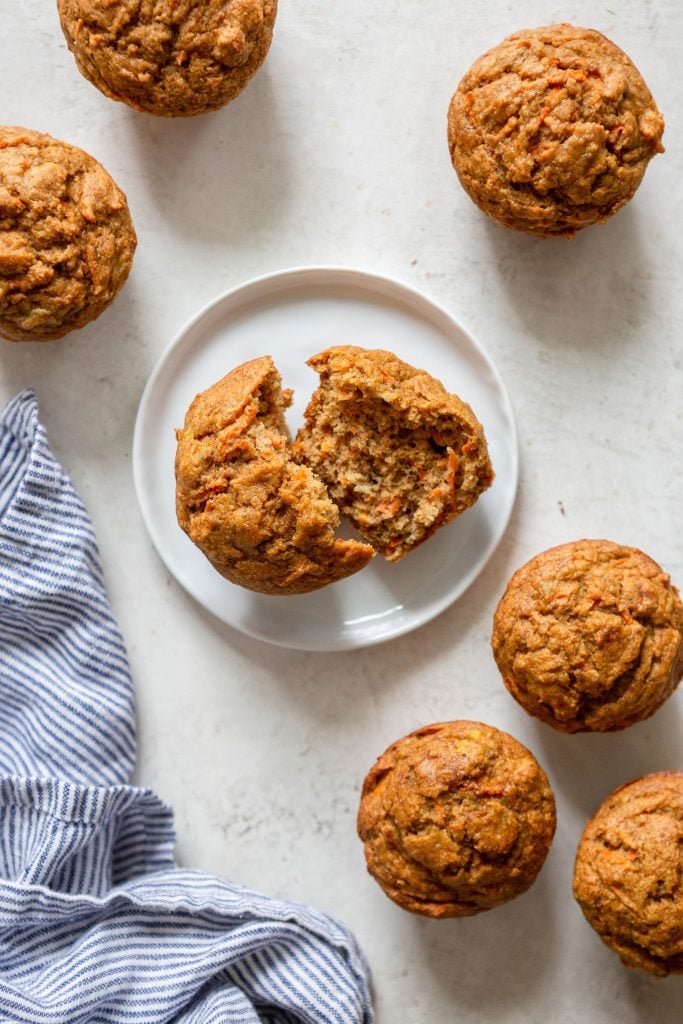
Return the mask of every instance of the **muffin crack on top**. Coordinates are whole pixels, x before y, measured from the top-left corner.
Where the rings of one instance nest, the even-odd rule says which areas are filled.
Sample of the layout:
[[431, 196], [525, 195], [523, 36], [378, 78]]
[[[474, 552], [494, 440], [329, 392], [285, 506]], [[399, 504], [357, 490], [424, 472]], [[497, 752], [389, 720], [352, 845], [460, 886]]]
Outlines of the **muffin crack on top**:
[[452, 161], [465, 190], [485, 212], [506, 225], [541, 235], [572, 235], [578, 228], [609, 218], [632, 197], [652, 156], [662, 151], [663, 119], [642, 77], [626, 54], [597, 31], [562, 24], [517, 32], [477, 60], [460, 83], [449, 108], [448, 131]]
[[654, 713], [675, 689], [683, 673], [683, 605], [667, 574], [643, 552], [601, 540], [582, 540], [559, 546], [538, 555], [513, 575], [495, 613], [492, 638], [493, 652], [507, 688], [529, 713], [564, 731], [622, 729]]
[[18, 127], [1, 127], [0, 132], [0, 333], [10, 340], [48, 340], [57, 338], [97, 317], [112, 300], [128, 276], [137, 241], [124, 194], [97, 161], [79, 149], [46, 135]]
[[621, 786], [606, 799], [586, 826], [577, 850], [574, 872], [574, 894], [589, 922], [605, 943], [618, 953], [627, 966], [640, 968], [658, 976], [683, 972], [683, 772], [670, 771], [651, 774]]
[[249, 589], [268, 594], [296, 594], [308, 592], [357, 572], [375, 555], [370, 545], [335, 537], [340, 515], [321, 483], [308, 468], [293, 461], [284, 412], [291, 401], [291, 392], [281, 388], [281, 379], [270, 357], [263, 357], [244, 364], [195, 398], [177, 435], [176, 476], [176, 511], [179, 524], [223, 577]]
[[[226, 4], [225, 0], [215, 2], [157, 3], [147, 16], [138, 0], [121, 0], [115, 5], [83, 5], [83, 13], [76, 23], [76, 35], [90, 32], [90, 45], [95, 49], [111, 47], [138, 63], [146, 81], [162, 79], [170, 60], [181, 67], [204, 56], [230, 67], [239, 67], [248, 59], [251, 47], [263, 23], [262, 17], [263, 3], [251, 0]], [[68, 0], [61, 5], [67, 10]]]
[[534, 881], [543, 864], [555, 830], [554, 799], [545, 774], [528, 750], [507, 734], [479, 722], [449, 722], [428, 726], [396, 742], [380, 757], [365, 779], [358, 816], [358, 830], [365, 847], [367, 867], [388, 896], [405, 909], [432, 917], [469, 916], [498, 905], [524, 892]]
[[120, 0], [116, 5], [106, 0], [57, 0], [63, 31], [81, 73], [107, 95], [144, 111], [167, 116], [190, 115], [216, 109], [236, 97], [264, 60], [270, 44], [277, 7], [276, 0], [158, 0], [142, 3], [138, 0]]

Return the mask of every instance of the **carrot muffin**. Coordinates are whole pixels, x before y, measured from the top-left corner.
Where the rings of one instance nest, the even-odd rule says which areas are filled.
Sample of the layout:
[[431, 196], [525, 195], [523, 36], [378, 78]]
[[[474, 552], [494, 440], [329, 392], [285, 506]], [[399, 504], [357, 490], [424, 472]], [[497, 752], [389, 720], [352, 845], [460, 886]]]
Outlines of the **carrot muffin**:
[[493, 653], [507, 688], [527, 712], [564, 732], [617, 730], [652, 715], [672, 693], [683, 675], [683, 606], [678, 592], [662, 569], [642, 551], [605, 540], [579, 540], [541, 552], [513, 575], [495, 613], [492, 639]]
[[650, 159], [662, 150], [663, 119], [641, 75], [626, 54], [598, 31], [561, 24], [516, 32], [477, 60], [462, 79], [452, 100], [448, 117], [448, 139], [453, 165], [467, 194], [483, 211], [502, 224], [541, 236], [572, 236], [578, 229], [607, 219], [633, 197]]
[[138, 110], [166, 116], [194, 115], [220, 108], [239, 94], [263, 62], [270, 46], [278, 0], [163, 0], [142, 4], [134, 0], [57, 0], [63, 32], [81, 73], [108, 97], [124, 102]]
[[268, 594], [289, 595], [311, 591], [355, 573], [375, 555], [371, 547], [355, 540], [337, 539], [333, 533], [339, 522], [339, 512], [311, 470], [292, 461], [283, 411], [291, 402], [291, 392], [281, 390], [281, 378], [269, 356], [246, 362], [193, 400], [186, 416], [184, 427], [177, 432], [176, 479], [176, 512], [181, 527], [223, 577], [250, 589]]
[[368, 542], [389, 561], [397, 561], [433, 534], [435, 530], [469, 508], [494, 479], [483, 430], [472, 409], [430, 375], [403, 362], [391, 352], [347, 346], [326, 349], [307, 362], [320, 376], [320, 383], [305, 412], [305, 424], [296, 437], [299, 457], [324, 481], [333, 500]]
[[137, 243], [125, 196], [98, 162], [82, 150], [44, 134], [18, 127], [0, 127], [0, 335], [11, 341], [45, 341], [58, 338], [92, 321], [110, 304], [128, 277]]
[[538, 875], [552, 842], [556, 822], [554, 798], [545, 773], [528, 750], [508, 734], [479, 722], [457, 721], [429, 725], [395, 742], [378, 760], [364, 780], [358, 818], [358, 833], [364, 844], [368, 870], [389, 897], [406, 910], [436, 918], [472, 915], [497, 906], [527, 891]]
[[574, 871], [574, 894], [588, 921], [603, 941], [620, 956], [624, 964], [660, 976], [683, 972], [683, 771], [650, 774], [624, 785], [611, 794], [588, 823], [579, 844]]

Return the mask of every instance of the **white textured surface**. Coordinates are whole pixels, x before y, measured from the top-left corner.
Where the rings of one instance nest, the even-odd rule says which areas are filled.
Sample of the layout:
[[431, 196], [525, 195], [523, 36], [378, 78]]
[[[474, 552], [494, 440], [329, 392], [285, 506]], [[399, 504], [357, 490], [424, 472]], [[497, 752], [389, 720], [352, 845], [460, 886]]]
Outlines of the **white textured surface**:
[[[681, 192], [683, 81], [679, 73], [683, 10], [678, 1], [556, 4], [434, 1], [419, 6], [396, 0], [282, 1], [273, 49], [262, 71], [232, 107], [191, 121], [158, 121], [109, 102], [80, 78], [61, 38], [52, 0], [1, 5], [3, 118], [80, 144], [103, 162], [128, 194], [140, 240], [133, 276], [112, 309], [78, 336], [44, 346], [4, 346], [0, 354], [0, 400], [27, 386], [35, 386], [53, 445], [86, 500], [97, 528], [112, 601], [127, 639], [137, 685], [140, 740], [139, 778], [175, 804], [181, 860], [279, 895], [310, 901], [346, 920], [361, 938], [374, 970], [379, 1024], [453, 1022], [673, 1024], [680, 1021], [683, 977], [660, 981], [625, 971], [584, 922], [570, 892], [574, 848], [586, 817], [614, 786], [645, 771], [681, 767], [681, 693], [651, 720], [618, 735], [564, 737], [528, 719], [505, 693], [487, 646], [492, 612], [511, 570], [541, 548], [586, 534], [640, 545], [683, 583], [681, 445]], [[361, 265], [423, 287], [458, 316], [496, 360], [511, 393], [521, 437], [522, 483], [511, 526], [488, 568], [462, 601], [420, 631], [375, 649], [336, 655], [291, 653], [245, 638], [201, 611], [166, 574], [146, 535], [134, 499], [130, 462], [133, 421], [145, 380], [167, 342], [202, 303], [251, 275], [309, 262]], [[546, 24], [560, 17], [604, 30], [635, 59], [665, 115], [667, 153], [654, 161], [634, 202], [604, 227], [586, 230], [572, 241], [528, 239], [489, 224], [462, 193], [448, 161], [444, 127], [448, 100], [460, 76], [479, 53], [519, 26]], [[359, 785], [372, 760], [396, 737], [431, 720], [476, 717], [509, 730], [532, 748], [548, 771], [558, 799], [559, 827], [547, 865], [533, 890], [507, 907], [464, 921], [429, 922], [402, 913], [366, 876], [354, 823]]]

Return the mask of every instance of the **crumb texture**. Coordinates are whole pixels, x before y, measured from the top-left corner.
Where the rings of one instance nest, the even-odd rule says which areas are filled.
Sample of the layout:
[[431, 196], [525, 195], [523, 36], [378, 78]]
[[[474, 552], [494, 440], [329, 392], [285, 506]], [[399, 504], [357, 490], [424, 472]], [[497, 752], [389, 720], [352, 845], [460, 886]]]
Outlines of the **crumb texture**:
[[43, 134], [17, 127], [0, 127], [0, 334], [11, 341], [56, 339], [96, 318], [112, 301], [128, 277], [136, 245], [136, 237], [124, 194], [98, 162], [82, 150]]
[[480, 722], [457, 721], [427, 726], [394, 743], [379, 759], [365, 778], [358, 817], [358, 833], [364, 844], [368, 870], [389, 897], [406, 910], [432, 917], [468, 916], [497, 906], [525, 892], [536, 878], [546, 858], [555, 830], [555, 802], [545, 773], [531, 753], [510, 735]]
[[641, 75], [627, 55], [597, 31], [562, 24], [514, 33], [476, 61], [461, 81], [449, 108], [448, 135], [452, 161], [464, 188], [478, 206], [496, 220], [508, 226], [540, 235], [572, 235], [578, 228], [607, 219], [631, 198], [641, 181], [649, 160], [662, 149], [663, 119]]
[[282, 390], [280, 377], [269, 356], [243, 364], [192, 401], [183, 429], [179, 430], [176, 460], [176, 510], [179, 524], [225, 579], [266, 594], [295, 594], [311, 591], [356, 572], [374, 556], [372, 548], [357, 541], [337, 539], [334, 532], [339, 523], [339, 512], [311, 471], [293, 461], [283, 414], [292, 394]]
[[659, 976], [683, 972], [683, 771], [657, 773], [640, 778], [616, 790], [601, 806], [586, 827], [578, 847], [574, 875], [574, 893], [588, 921], [608, 946], [619, 954], [625, 965]]
[[397, 561], [433, 534], [437, 528], [467, 510], [492, 482], [493, 474], [483, 430], [471, 409], [430, 375], [403, 362], [390, 352], [342, 345], [322, 352], [309, 360], [309, 364], [320, 376], [320, 383], [305, 412], [305, 424], [297, 435], [298, 457], [324, 481], [334, 501], [367, 541], [390, 561]]
[[665, 572], [642, 551], [603, 540], [580, 540], [542, 552], [513, 575], [495, 613], [492, 643], [495, 658], [509, 692], [531, 714], [562, 731], [604, 731], [623, 728], [651, 715], [672, 694], [683, 673], [683, 606], [678, 592]]
[[217, 109], [238, 95], [262, 63], [270, 46], [277, 7], [275, 0], [119, 0], [57, 0], [63, 32], [81, 73], [107, 96], [122, 101], [139, 110], [166, 116], [186, 116]]

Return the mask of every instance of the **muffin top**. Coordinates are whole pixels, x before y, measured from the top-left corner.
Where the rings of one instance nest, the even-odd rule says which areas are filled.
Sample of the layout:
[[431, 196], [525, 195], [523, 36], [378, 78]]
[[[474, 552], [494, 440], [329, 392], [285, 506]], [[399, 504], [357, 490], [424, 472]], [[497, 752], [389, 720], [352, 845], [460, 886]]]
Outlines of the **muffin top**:
[[561, 24], [516, 32], [475, 61], [458, 86], [449, 110], [448, 132], [452, 161], [465, 190], [482, 209], [501, 223], [539, 235], [572, 235], [579, 227], [605, 220], [631, 198], [642, 178], [650, 158], [662, 150], [663, 119], [642, 77], [627, 55], [598, 31]]
[[292, 393], [281, 389], [281, 378], [269, 355], [244, 363], [194, 399], [186, 415], [184, 427], [177, 432], [176, 477], [176, 511], [179, 524], [224, 578], [252, 590], [277, 596], [310, 592], [362, 569], [374, 555], [372, 547], [354, 540], [337, 539], [334, 532], [339, 523], [339, 512], [311, 470], [292, 461], [284, 414]]
[[574, 874], [574, 893], [587, 919], [608, 946], [618, 953], [625, 964], [661, 976], [671, 973], [683, 973], [683, 772], [673, 771], [647, 775], [623, 786], [610, 795], [586, 826], [578, 848]]
[[429, 725], [395, 742], [378, 760], [365, 778], [358, 817], [358, 832], [364, 843], [367, 867], [389, 897], [405, 909], [436, 918], [472, 915], [503, 903], [522, 893], [533, 883], [544, 862], [555, 831], [555, 804], [547, 777], [531, 753], [510, 735], [479, 722], [457, 721]]
[[124, 194], [98, 162], [82, 150], [44, 134], [17, 127], [0, 127], [0, 334], [11, 341], [56, 339], [96, 318], [112, 300], [128, 277], [136, 245], [136, 238]]
[[142, 4], [137, 0], [58, 0], [58, 8], [64, 34], [81, 73], [109, 97], [123, 101], [139, 110], [167, 116], [191, 115], [219, 108], [237, 95], [244, 87], [263, 61], [270, 45], [278, 0], [163, 0]]
[[683, 604], [668, 575], [642, 551], [605, 540], [579, 540], [541, 552], [513, 575], [494, 615], [492, 650], [508, 690], [529, 713], [562, 731], [603, 731], [623, 728], [652, 714], [673, 692], [683, 673]]

